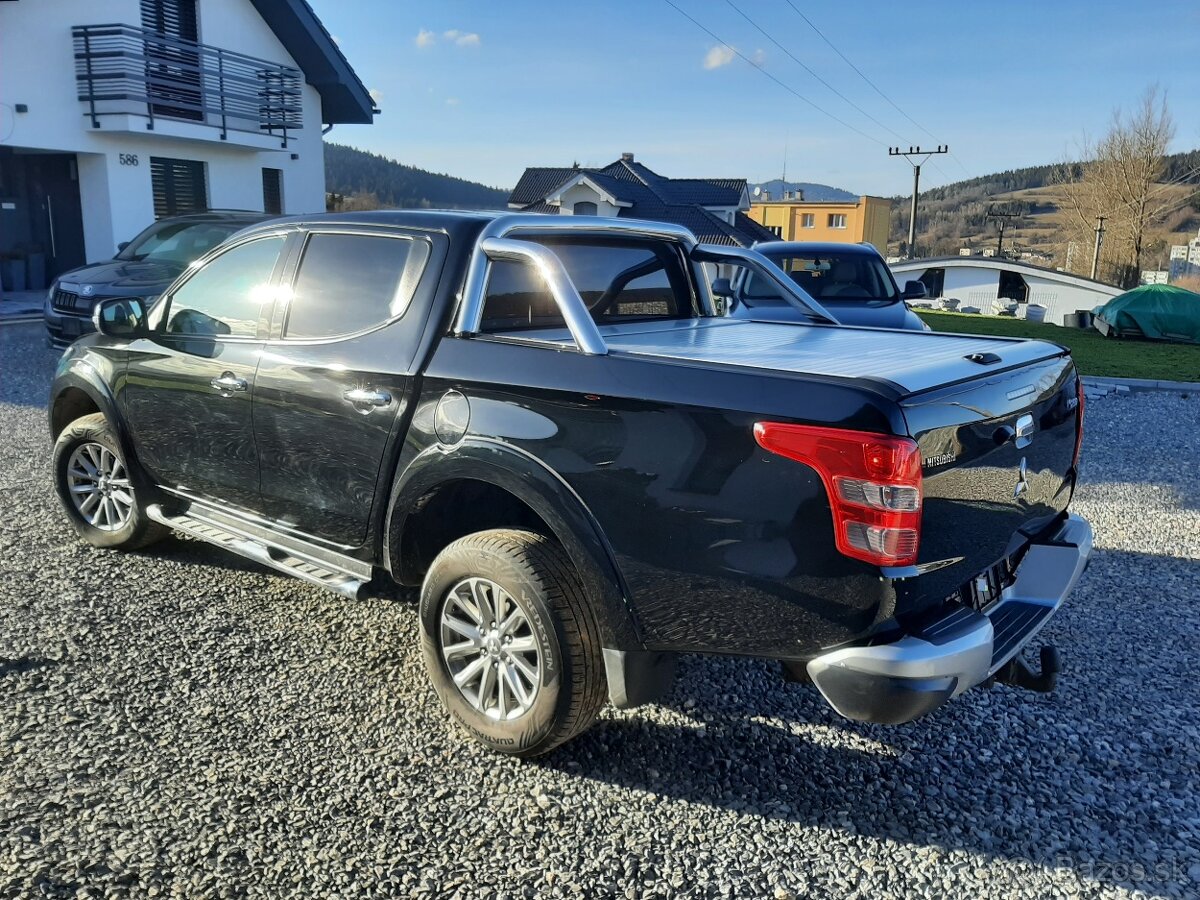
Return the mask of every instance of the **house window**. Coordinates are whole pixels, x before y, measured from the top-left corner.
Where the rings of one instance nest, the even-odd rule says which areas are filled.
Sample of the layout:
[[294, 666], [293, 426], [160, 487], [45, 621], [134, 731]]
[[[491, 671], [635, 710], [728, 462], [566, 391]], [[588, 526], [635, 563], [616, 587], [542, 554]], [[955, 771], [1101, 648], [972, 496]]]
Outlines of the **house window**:
[[595, 202], [587, 201], [580, 201], [573, 204], [573, 215], [579, 215], [594, 216], [598, 214], [598, 207]]
[[782, 226], [764, 226], [778, 239], [782, 239]]
[[805, 213], [801, 215], [801, 228], [815, 228], [815, 214], [811, 213]]
[[198, 40], [198, 30], [196, 0], [141, 0], [141, 15], [143, 28], [171, 37], [193, 42]]
[[845, 229], [847, 226], [845, 214], [828, 214], [828, 227], [834, 229]]
[[206, 179], [205, 163], [200, 161], [155, 157], [150, 157], [150, 166], [155, 214], [155, 218], [208, 210], [208, 195]]
[[263, 206], [264, 212], [279, 215], [283, 212], [281, 189], [281, 182], [282, 170], [273, 168], [262, 168], [263, 194]]
[[151, 114], [203, 122], [205, 116], [202, 100], [202, 68], [199, 56], [192, 45], [198, 40], [198, 29], [196, 0], [141, 0], [142, 28], [162, 37], [147, 37], [142, 47], [146, 61], [146, 92]]

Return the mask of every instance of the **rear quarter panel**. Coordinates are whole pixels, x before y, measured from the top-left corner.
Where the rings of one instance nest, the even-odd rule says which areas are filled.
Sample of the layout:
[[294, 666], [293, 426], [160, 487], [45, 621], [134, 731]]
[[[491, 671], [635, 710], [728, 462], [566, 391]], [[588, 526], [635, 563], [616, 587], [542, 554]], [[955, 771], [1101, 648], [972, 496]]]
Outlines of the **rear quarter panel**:
[[847, 382], [654, 360], [616, 353], [603, 357], [506, 340], [445, 338], [439, 343], [426, 371], [405, 454], [415, 454], [438, 441], [432, 426], [437, 401], [451, 389], [466, 395], [471, 411], [466, 435], [506, 442], [538, 458], [568, 483], [602, 528], [628, 591], [642, 641], [650, 647], [798, 658], [853, 637], [892, 612], [892, 590], [876, 569], [841, 556], [834, 548], [828, 502], [818, 476], [811, 469], [761, 450], [753, 439], [753, 423], [768, 418], [891, 432], [904, 426], [894, 403]]

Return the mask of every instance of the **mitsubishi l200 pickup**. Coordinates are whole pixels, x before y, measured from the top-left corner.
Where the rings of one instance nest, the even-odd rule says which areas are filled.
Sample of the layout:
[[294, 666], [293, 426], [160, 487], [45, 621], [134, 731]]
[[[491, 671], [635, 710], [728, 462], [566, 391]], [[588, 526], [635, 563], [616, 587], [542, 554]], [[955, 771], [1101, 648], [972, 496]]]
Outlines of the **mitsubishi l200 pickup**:
[[[1040, 672], [1021, 653], [1077, 584], [1091, 551], [1092, 529], [1068, 508], [1077, 478], [1083, 410], [1081, 385], [1068, 351], [1052, 343], [845, 326], [755, 250], [700, 245], [684, 228], [617, 218], [421, 211], [388, 211], [274, 220], [242, 231], [191, 266], [153, 305], [126, 298], [103, 301], [94, 314], [98, 332], [75, 341], [59, 363], [49, 405], [55, 483], [67, 518], [85, 541], [99, 548], [137, 549], [174, 530], [352, 598], [374, 578], [420, 587], [419, 618], [427, 674], [452, 719], [497, 752], [526, 756], [545, 752], [587, 729], [607, 699], [626, 708], [663, 697], [680, 653], [731, 654], [778, 660], [789, 677], [811, 681], [837, 713], [863, 722], [906, 723], [983, 682], [1049, 688], [1058, 670], [1054, 648], [1043, 647]], [[718, 316], [709, 281], [713, 269], [751, 272], [807, 311], [803, 321], [769, 322]]]

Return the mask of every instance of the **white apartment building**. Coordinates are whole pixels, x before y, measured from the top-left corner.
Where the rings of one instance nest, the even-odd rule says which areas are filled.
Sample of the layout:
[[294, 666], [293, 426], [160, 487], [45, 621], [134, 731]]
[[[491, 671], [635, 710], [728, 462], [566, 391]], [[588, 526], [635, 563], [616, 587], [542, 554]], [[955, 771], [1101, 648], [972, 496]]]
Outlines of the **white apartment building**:
[[305, 0], [0, 0], [0, 254], [9, 266], [25, 258], [26, 289], [41, 289], [57, 274], [78, 265], [104, 259], [158, 217], [205, 209], [234, 208], [286, 213], [324, 210], [323, 125], [371, 122], [377, 111], [367, 90]]
[[1200, 230], [1196, 238], [1183, 245], [1175, 245], [1171, 247], [1168, 272], [1168, 281], [1174, 282], [1182, 278], [1192, 276], [1200, 276]]

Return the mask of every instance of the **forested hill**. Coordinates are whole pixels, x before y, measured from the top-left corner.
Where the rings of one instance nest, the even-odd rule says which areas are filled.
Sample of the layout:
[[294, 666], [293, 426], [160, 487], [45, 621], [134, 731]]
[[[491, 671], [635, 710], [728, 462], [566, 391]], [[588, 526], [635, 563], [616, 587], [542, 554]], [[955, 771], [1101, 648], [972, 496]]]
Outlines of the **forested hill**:
[[[1042, 165], [1006, 171], [952, 183], [941, 187], [922, 189], [920, 199], [942, 200], [961, 195], [965, 197], [988, 196], [1045, 187], [1053, 184], [1053, 176], [1059, 165]], [[1164, 174], [1160, 180], [1165, 183], [1200, 183], [1200, 149], [1166, 156], [1164, 163]]]
[[382, 156], [335, 143], [325, 143], [324, 154], [327, 192], [343, 196], [346, 208], [394, 207], [399, 208], [505, 208], [508, 192], [463, 179], [408, 166]]

